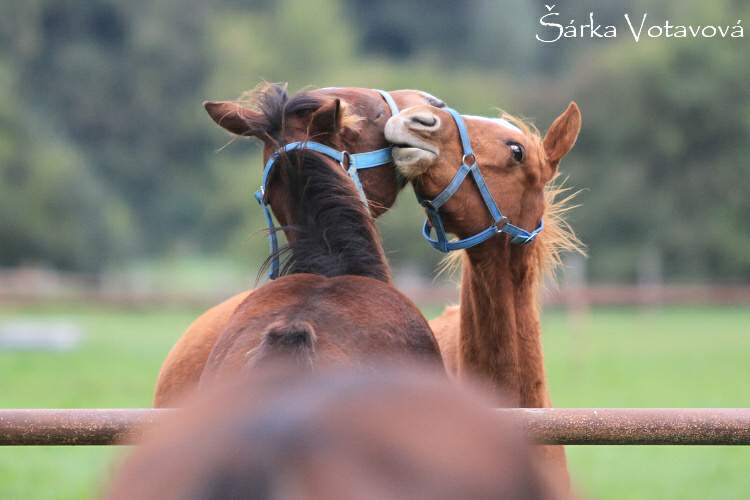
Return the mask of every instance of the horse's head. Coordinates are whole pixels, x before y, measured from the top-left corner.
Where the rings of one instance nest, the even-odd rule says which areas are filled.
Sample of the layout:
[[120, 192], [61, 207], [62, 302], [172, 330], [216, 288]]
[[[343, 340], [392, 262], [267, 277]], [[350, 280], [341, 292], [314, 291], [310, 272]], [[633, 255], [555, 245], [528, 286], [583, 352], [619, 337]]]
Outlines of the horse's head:
[[[284, 86], [266, 83], [238, 102], [230, 101], [207, 102], [203, 105], [214, 121], [231, 133], [241, 136], [252, 136], [264, 141], [264, 162], [283, 145], [298, 141], [315, 141], [352, 154], [380, 149], [388, 146], [383, 133], [384, 126], [391, 114], [388, 104], [376, 90], [357, 88], [328, 88], [305, 91], [289, 97]], [[382, 166], [365, 170], [359, 174], [374, 217], [380, 215], [394, 204], [397, 194], [405, 186], [392, 164], [388, 163]], [[276, 216], [283, 226], [293, 221], [285, 208], [289, 205], [285, 201], [286, 191], [280, 183], [275, 182], [270, 185], [268, 198]], [[421, 91], [399, 90], [390, 93], [398, 106], [403, 107], [419, 104], [443, 106], [441, 101]], [[341, 169], [340, 164], [326, 157], [332, 168]]]
[[[415, 190], [421, 198], [432, 200], [449, 186], [463, 164], [472, 165], [474, 160], [494, 202], [510, 223], [531, 232], [543, 217], [545, 204], [544, 187], [556, 174], [558, 163], [574, 145], [581, 126], [581, 115], [576, 103], [571, 103], [565, 111], [553, 122], [543, 139], [536, 131], [511, 117], [496, 119], [468, 116], [463, 117], [474, 155], [465, 155], [457, 122], [448, 110], [419, 105], [406, 109], [388, 121], [385, 132], [387, 139], [394, 144], [393, 157], [400, 173], [414, 184]], [[439, 208], [446, 230], [463, 238], [476, 235], [496, 223], [478, 188], [479, 181], [472, 182], [467, 178]]]
[[471, 388], [471, 384], [449, 384], [445, 379], [412, 361], [408, 366], [374, 364], [372, 358], [366, 368], [328, 367], [304, 374], [283, 365], [250, 371], [203, 394], [185, 409], [159, 418], [118, 470], [104, 498], [109, 500], [170, 498], [174, 500], [232, 498], [275, 499], [339, 498], [441, 500], [460, 498], [488, 499], [493, 498], [553, 500], [562, 497], [548, 481], [544, 463], [534, 457], [519, 425], [511, 416], [490, 409], [494, 400]]

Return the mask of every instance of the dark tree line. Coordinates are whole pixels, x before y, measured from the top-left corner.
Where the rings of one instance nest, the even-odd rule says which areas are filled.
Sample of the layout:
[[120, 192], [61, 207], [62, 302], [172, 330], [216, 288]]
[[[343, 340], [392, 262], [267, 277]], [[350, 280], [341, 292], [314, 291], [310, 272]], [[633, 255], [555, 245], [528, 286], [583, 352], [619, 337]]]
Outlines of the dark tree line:
[[[265, 249], [261, 236], [250, 237], [263, 225], [249, 195], [259, 175], [258, 148], [244, 141], [215, 152], [229, 139], [206, 118], [199, 102], [207, 98], [232, 98], [264, 79], [289, 81], [292, 91], [305, 85], [356, 85], [425, 88], [466, 112], [491, 113], [494, 106], [532, 117], [543, 129], [571, 98], [579, 101], [585, 117], [580, 143], [562, 166], [573, 186], [586, 188], [572, 222], [589, 247], [591, 275], [596, 279], [633, 280], [643, 252], [660, 255], [667, 278], [736, 281], [750, 279], [750, 221], [748, 143], [750, 132], [750, 61], [742, 51], [743, 40], [654, 41], [574, 42], [544, 47], [533, 39], [543, 6], [519, 0], [426, 1], [296, 0], [132, 0], [33, 0], [0, 4], [0, 266], [34, 262], [92, 272], [139, 258], [155, 258], [180, 248], [195, 253], [225, 253], [259, 261]], [[382, 227], [396, 264], [416, 262], [428, 272], [436, 259], [418, 238], [419, 211], [407, 194]], [[652, 15], [732, 23], [750, 12], [735, 2], [706, 10], [700, 3], [674, 1], [662, 4]], [[565, 16], [583, 19], [588, 10], [596, 10], [601, 22], [618, 23], [626, 8], [613, 0], [565, 7]]]

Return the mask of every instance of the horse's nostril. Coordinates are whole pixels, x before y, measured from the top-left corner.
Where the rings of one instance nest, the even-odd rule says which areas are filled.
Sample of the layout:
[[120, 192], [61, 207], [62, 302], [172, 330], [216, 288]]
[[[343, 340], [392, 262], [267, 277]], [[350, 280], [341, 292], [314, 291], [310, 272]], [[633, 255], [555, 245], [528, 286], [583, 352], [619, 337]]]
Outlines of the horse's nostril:
[[410, 117], [410, 120], [415, 123], [427, 127], [432, 127], [436, 125], [437, 120], [434, 115], [424, 114], [419, 115], [414, 115]]

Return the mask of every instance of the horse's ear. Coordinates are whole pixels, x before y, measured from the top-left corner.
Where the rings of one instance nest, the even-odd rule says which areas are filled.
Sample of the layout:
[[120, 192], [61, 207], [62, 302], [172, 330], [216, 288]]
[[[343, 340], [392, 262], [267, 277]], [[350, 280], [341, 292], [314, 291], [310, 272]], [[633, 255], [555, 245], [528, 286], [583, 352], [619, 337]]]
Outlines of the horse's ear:
[[582, 125], [582, 118], [580, 110], [575, 102], [571, 102], [565, 111], [555, 119], [546, 134], [543, 141], [545, 152], [549, 161], [553, 168], [556, 168], [560, 161], [573, 147], [576, 141]]
[[265, 135], [267, 131], [267, 122], [263, 114], [243, 107], [234, 102], [228, 101], [216, 101], [218, 102], [205, 101], [203, 105], [209, 115], [218, 125], [234, 134], [242, 136], [255, 136], [262, 139]]
[[324, 102], [312, 115], [310, 123], [308, 127], [309, 136], [314, 136], [332, 134], [337, 132], [341, 125], [341, 103], [339, 99], [332, 99]]

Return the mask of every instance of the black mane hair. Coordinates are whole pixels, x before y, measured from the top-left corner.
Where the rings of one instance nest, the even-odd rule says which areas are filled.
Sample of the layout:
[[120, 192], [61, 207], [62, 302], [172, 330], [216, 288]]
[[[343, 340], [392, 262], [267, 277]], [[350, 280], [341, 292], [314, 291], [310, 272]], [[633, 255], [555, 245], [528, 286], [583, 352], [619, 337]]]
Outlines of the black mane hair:
[[[321, 154], [299, 150], [279, 159], [276, 167], [280, 171], [274, 177], [275, 182], [287, 182], [286, 189], [296, 223], [287, 227], [295, 236], [292, 243], [279, 250], [276, 256], [289, 255], [281, 269], [281, 275], [309, 273], [331, 277], [345, 275], [359, 275], [390, 283], [391, 274], [380, 243], [377, 230], [368, 209], [360, 199], [353, 181], [334, 169], [342, 167], [332, 165]], [[274, 256], [270, 256], [262, 268], [267, 268]]]
[[266, 121], [265, 126], [267, 133], [279, 141], [284, 125], [285, 116], [293, 114], [304, 114], [317, 110], [323, 103], [321, 99], [306, 91], [301, 91], [290, 98], [285, 85], [273, 84], [264, 85], [261, 90], [253, 93], [255, 105]]

